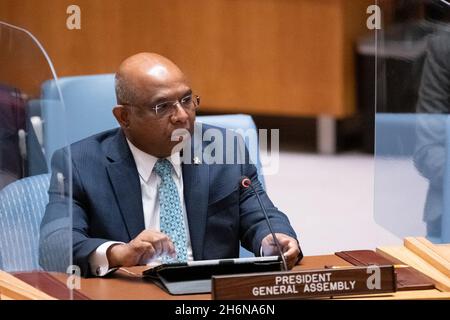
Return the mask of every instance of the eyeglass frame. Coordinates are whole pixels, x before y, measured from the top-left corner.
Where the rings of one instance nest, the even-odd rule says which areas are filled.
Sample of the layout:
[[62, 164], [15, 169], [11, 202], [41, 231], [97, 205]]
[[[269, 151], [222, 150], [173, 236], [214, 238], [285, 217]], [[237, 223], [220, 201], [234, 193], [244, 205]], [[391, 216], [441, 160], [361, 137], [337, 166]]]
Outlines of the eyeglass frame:
[[[192, 100], [191, 103], [193, 103], [193, 108], [194, 110], [198, 108], [200, 104], [200, 96], [196, 95], [191, 92], [191, 93], [179, 99], [161, 102], [151, 107], [147, 107], [143, 105], [131, 104], [127, 103], [123, 103], [120, 105], [144, 107], [142, 108], [146, 110], [152, 109], [154, 113], [157, 116], [164, 116], [164, 113], [159, 113], [158, 115], [158, 106], [160, 106], [164, 104], [168, 104], [168, 110], [172, 109], [173, 111], [173, 107], [177, 105], [178, 103], [183, 109], [184, 110], [188, 110], [190, 109], [184, 107], [183, 104], [182, 100], [190, 96]], [[172, 112], [168, 113], [166, 114], [168, 115], [174, 113]]]

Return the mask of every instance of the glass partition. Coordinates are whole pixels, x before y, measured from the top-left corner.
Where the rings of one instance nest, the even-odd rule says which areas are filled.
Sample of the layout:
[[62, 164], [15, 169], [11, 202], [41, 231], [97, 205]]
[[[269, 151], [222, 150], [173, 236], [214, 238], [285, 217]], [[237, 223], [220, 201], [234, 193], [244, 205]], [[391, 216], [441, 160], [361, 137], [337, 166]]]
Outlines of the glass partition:
[[[0, 242], [0, 269], [9, 272], [25, 272], [48, 271], [65, 273], [72, 270], [72, 200], [72, 181], [70, 151], [67, 147], [55, 153], [52, 164], [49, 163], [53, 155], [49, 154], [46, 147], [45, 133], [50, 123], [42, 120], [44, 113], [64, 114], [64, 104], [57, 84], [55, 71], [47, 54], [34, 36], [26, 30], [0, 22]], [[42, 86], [49, 81], [55, 84], [57, 94], [50, 100], [42, 99]], [[59, 137], [66, 137], [65, 126], [59, 124]], [[70, 285], [64, 298], [71, 299]], [[63, 117], [57, 121], [65, 121]]]
[[450, 171], [449, 154], [450, 120], [448, 116], [450, 108], [450, 2], [439, 0], [392, 1], [382, 1], [390, 5], [392, 16], [384, 15], [383, 28], [377, 31], [374, 42], [376, 79], [375, 84], [375, 146], [374, 213], [376, 222], [400, 238], [408, 236], [424, 236], [435, 243], [450, 242]]

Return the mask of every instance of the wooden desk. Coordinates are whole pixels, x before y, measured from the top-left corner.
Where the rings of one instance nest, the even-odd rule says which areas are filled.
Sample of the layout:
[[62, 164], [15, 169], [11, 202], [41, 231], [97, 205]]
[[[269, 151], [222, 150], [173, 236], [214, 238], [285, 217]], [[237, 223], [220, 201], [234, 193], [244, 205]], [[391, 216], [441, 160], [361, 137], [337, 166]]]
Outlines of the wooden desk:
[[[129, 299], [136, 300], [209, 300], [212, 296], [208, 294], [189, 295], [175, 296], [170, 295], [153, 283], [145, 281], [139, 276], [146, 267], [133, 267], [118, 271], [109, 277], [103, 278], [97, 278], [81, 279], [81, 292], [91, 299], [100, 300], [125, 300]], [[436, 289], [432, 290], [405, 291], [392, 294], [386, 294], [375, 296], [364, 296], [340, 298], [338, 299], [433, 299], [450, 299], [450, 292], [443, 292]], [[348, 266], [352, 265], [335, 255], [324, 255], [322, 256], [315, 256], [305, 257], [302, 261], [300, 265], [295, 267], [294, 270], [303, 270], [321, 268], [327, 265], [342, 266]], [[64, 282], [66, 281], [66, 275], [56, 274], [55, 277]]]
[[[81, 292], [92, 299], [139, 299], [146, 300], [150, 299], [173, 300], [185, 299], [200, 300], [206, 300], [211, 299], [211, 294], [186, 295], [174, 296], [167, 293], [156, 285], [150, 282], [144, 280], [139, 276], [146, 267], [133, 267], [119, 270], [109, 277], [101, 278], [95, 278], [81, 279]], [[305, 257], [299, 266], [295, 267], [296, 270], [301, 269], [309, 269], [322, 268], [326, 265], [334, 265], [347, 266], [351, 264], [334, 255], [326, 255], [324, 256], [317, 256]], [[65, 283], [66, 276], [62, 274], [52, 274]]]

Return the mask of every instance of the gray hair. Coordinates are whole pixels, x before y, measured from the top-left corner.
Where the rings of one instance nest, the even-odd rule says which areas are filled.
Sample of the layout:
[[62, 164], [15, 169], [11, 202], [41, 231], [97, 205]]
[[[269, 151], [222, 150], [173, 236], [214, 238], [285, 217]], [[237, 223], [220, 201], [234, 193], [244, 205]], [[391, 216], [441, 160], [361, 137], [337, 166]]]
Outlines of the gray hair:
[[130, 104], [134, 103], [138, 100], [138, 96], [136, 90], [129, 82], [126, 78], [121, 75], [117, 73], [116, 72], [115, 79], [115, 89], [117, 104]]

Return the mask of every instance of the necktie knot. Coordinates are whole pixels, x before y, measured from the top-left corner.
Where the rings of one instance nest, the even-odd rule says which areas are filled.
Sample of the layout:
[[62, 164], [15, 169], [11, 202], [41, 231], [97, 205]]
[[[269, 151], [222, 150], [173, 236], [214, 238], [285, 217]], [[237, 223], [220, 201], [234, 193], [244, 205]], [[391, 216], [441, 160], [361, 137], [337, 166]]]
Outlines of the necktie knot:
[[172, 164], [166, 159], [159, 159], [156, 163], [153, 170], [159, 175], [161, 179], [163, 179], [169, 177], [171, 177]]

